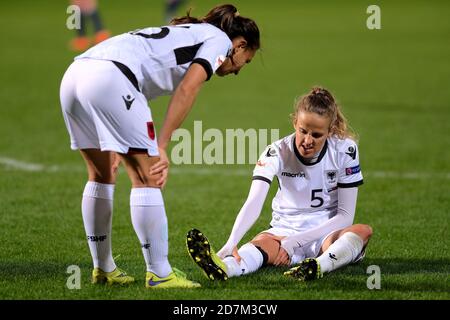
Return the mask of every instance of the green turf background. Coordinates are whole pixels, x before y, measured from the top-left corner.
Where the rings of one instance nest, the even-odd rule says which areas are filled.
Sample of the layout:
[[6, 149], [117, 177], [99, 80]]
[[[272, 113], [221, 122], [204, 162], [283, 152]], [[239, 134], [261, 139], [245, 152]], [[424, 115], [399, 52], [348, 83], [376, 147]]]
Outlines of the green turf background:
[[[194, 120], [203, 120], [203, 128], [278, 128], [282, 137], [292, 132], [288, 117], [295, 97], [304, 93], [313, 85], [319, 84], [327, 87], [334, 93], [360, 139], [360, 157], [365, 183], [360, 189], [356, 221], [373, 225], [374, 233], [364, 262], [335, 272], [314, 283], [303, 284], [281, 277], [283, 269], [269, 268], [252, 275], [217, 284], [206, 281], [184, 251], [184, 234], [192, 227], [201, 228], [218, 249], [226, 241], [235, 217], [247, 194], [252, 165], [175, 166], [164, 194], [169, 222], [170, 261], [204, 286], [198, 290], [147, 291], [144, 287], [145, 268], [139, 245], [131, 225], [128, 204], [130, 185], [124, 171], [120, 173], [116, 190], [113, 235], [113, 255], [120, 255], [117, 264], [137, 278], [137, 283], [127, 288], [93, 287], [89, 282], [91, 264], [81, 219], [80, 200], [86, 177], [79, 154], [71, 151], [59, 104], [59, 86], [62, 75], [74, 56], [66, 47], [74, 31], [65, 29], [67, 2], [43, 0], [39, 1], [0, 1], [0, 158], [39, 164], [46, 170], [33, 172], [16, 169], [0, 161], [0, 299], [450, 299], [449, 211], [450, 207], [450, 21], [448, 17], [450, 3], [446, 1], [235, 1], [241, 14], [256, 19], [261, 29], [263, 49], [238, 77], [213, 78], [204, 87], [183, 127], [191, 130]], [[101, 1], [101, 12], [106, 26], [115, 34], [146, 26], [162, 25], [163, 1]], [[366, 9], [371, 3], [381, 6], [382, 30], [366, 29]], [[66, 286], [68, 265], [78, 265], [82, 272], [81, 290], [69, 290]], [[381, 270], [381, 290], [369, 290], [366, 285], [368, 265], [378, 265]], [[260, 219], [244, 240], [248, 240], [269, 224], [271, 201], [267, 201]], [[157, 125], [161, 124], [168, 99], [163, 97], [151, 104]], [[193, 15], [201, 15], [218, 2], [193, 0], [186, 5], [194, 8]]]

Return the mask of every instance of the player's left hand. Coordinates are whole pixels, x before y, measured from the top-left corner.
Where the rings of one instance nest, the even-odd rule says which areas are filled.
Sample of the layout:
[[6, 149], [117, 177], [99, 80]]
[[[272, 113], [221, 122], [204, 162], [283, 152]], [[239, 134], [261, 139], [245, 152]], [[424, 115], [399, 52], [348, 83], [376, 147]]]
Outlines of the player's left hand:
[[287, 252], [281, 246], [275, 259], [273, 264], [276, 266], [288, 266], [290, 263], [290, 258]]
[[283, 236], [277, 236], [273, 235], [272, 238], [273, 240], [277, 241], [280, 246], [276, 257], [273, 263], [276, 266], [290, 265], [290, 257], [288, 253], [286, 251], [281, 245], [282, 241], [287, 237]]

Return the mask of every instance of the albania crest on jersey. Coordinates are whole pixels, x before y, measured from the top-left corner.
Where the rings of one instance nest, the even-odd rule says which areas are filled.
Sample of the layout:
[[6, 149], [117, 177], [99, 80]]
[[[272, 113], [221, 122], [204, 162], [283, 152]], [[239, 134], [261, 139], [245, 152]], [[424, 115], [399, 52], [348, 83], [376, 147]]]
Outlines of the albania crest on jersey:
[[332, 184], [336, 183], [337, 179], [337, 171], [335, 170], [325, 170], [326, 180], [328, 184]]

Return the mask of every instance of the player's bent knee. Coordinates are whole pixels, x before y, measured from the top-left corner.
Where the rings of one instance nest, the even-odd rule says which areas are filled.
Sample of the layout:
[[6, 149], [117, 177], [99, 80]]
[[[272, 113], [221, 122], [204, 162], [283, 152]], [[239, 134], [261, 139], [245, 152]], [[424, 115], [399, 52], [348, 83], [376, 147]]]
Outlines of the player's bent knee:
[[253, 243], [254, 242], [263, 242], [267, 240], [271, 240], [271, 238], [267, 235], [269, 234], [262, 232], [264, 233], [260, 233], [253, 238], [251, 242]]
[[369, 225], [364, 225], [364, 226], [366, 230], [366, 234], [367, 240], [370, 239], [373, 233], [373, 230], [371, 226]]
[[262, 235], [258, 235], [250, 242], [261, 251], [263, 255], [263, 259], [265, 260], [265, 264], [272, 264], [275, 260], [278, 254], [278, 252], [280, 248], [280, 243], [272, 238], [267, 236], [265, 237]]
[[352, 230], [351, 231], [357, 234], [362, 238], [364, 242], [367, 242], [369, 240], [373, 233], [372, 227], [370, 225], [364, 224], [357, 224], [352, 226]]
[[372, 227], [367, 224], [364, 225], [364, 226], [366, 230], [366, 238], [364, 242], [364, 244], [366, 244], [372, 236], [373, 232]]
[[358, 226], [365, 238], [370, 238], [373, 232], [373, 231], [370, 225], [364, 224], [359, 224]]
[[156, 188], [160, 188], [160, 186], [158, 186], [157, 182], [160, 177], [159, 176], [152, 175], [154, 176], [139, 176], [139, 177], [135, 179], [132, 179], [131, 178], [133, 187], [145, 187]]
[[157, 186], [157, 181], [161, 178], [162, 174], [154, 174], [152, 175], [149, 173], [150, 169], [136, 168], [127, 167], [128, 175], [131, 181], [133, 187], [150, 187], [159, 188], [158, 184]]
[[92, 169], [93, 170], [88, 169], [88, 180], [91, 181], [104, 184], [115, 184], [116, 178], [116, 174], [111, 171], [112, 172], [107, 172], [105, 169], [103, 173], [98, 170]]
[[121, 155], [124, 161], [125, 166], [133, 187], [146, 187], [161, 188], [157, 183], [163, 175], [161, 173], [157, 174], [150, 174], [150, 170], [153, 164], [155, 164], [159, 159], [159, 157], [149, 157], [146, 152], [144, 153], [137, 153], [136, 152], [123, 155]]
[[91, 181], [103, 184], [115, 184], [115, 177], [111, 177], [97, 176], [89, 176], [88, 180]]

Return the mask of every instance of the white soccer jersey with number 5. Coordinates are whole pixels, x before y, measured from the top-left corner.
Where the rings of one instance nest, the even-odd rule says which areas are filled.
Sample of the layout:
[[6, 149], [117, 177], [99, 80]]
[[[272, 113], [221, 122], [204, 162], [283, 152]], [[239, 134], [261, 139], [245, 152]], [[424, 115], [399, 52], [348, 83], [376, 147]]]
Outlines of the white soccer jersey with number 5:
[[224, 32], [211, 24], [201, 23], [199, 24], [188, 24], [142, 29], [116, 36], [106, 40], [93, 47], [74, 59], [80, 59], [87, 58], [116, 61], [128, 67], [136, 76], [140, 89], [149, 101], [159, 96], [172, 94], [182, 79], [188, 68], [194, 62], [204, 66], [208, 80], [230, 53], [232, 49], [232, 42]]
[[259, 159], [253, 173], [253, 179], [258, 179], [271, 183], [274, 177], [278, 178], [279, 186], [278, 191], [272, 202], [272, 227], [283, 227], [294, 229], [299, 232], [305, 231], [320, 225], [337, 214], [337, 188], [357, 187], [363, 183], [363, 178], [360, 170], [358, 150], [356, 143], [350, 139], [343, 140], [336, 137], [331, 137], [327, 139], [317, 161], [311, 165], [304, 162], [295, 145], [295, 133], [269, 145]]

